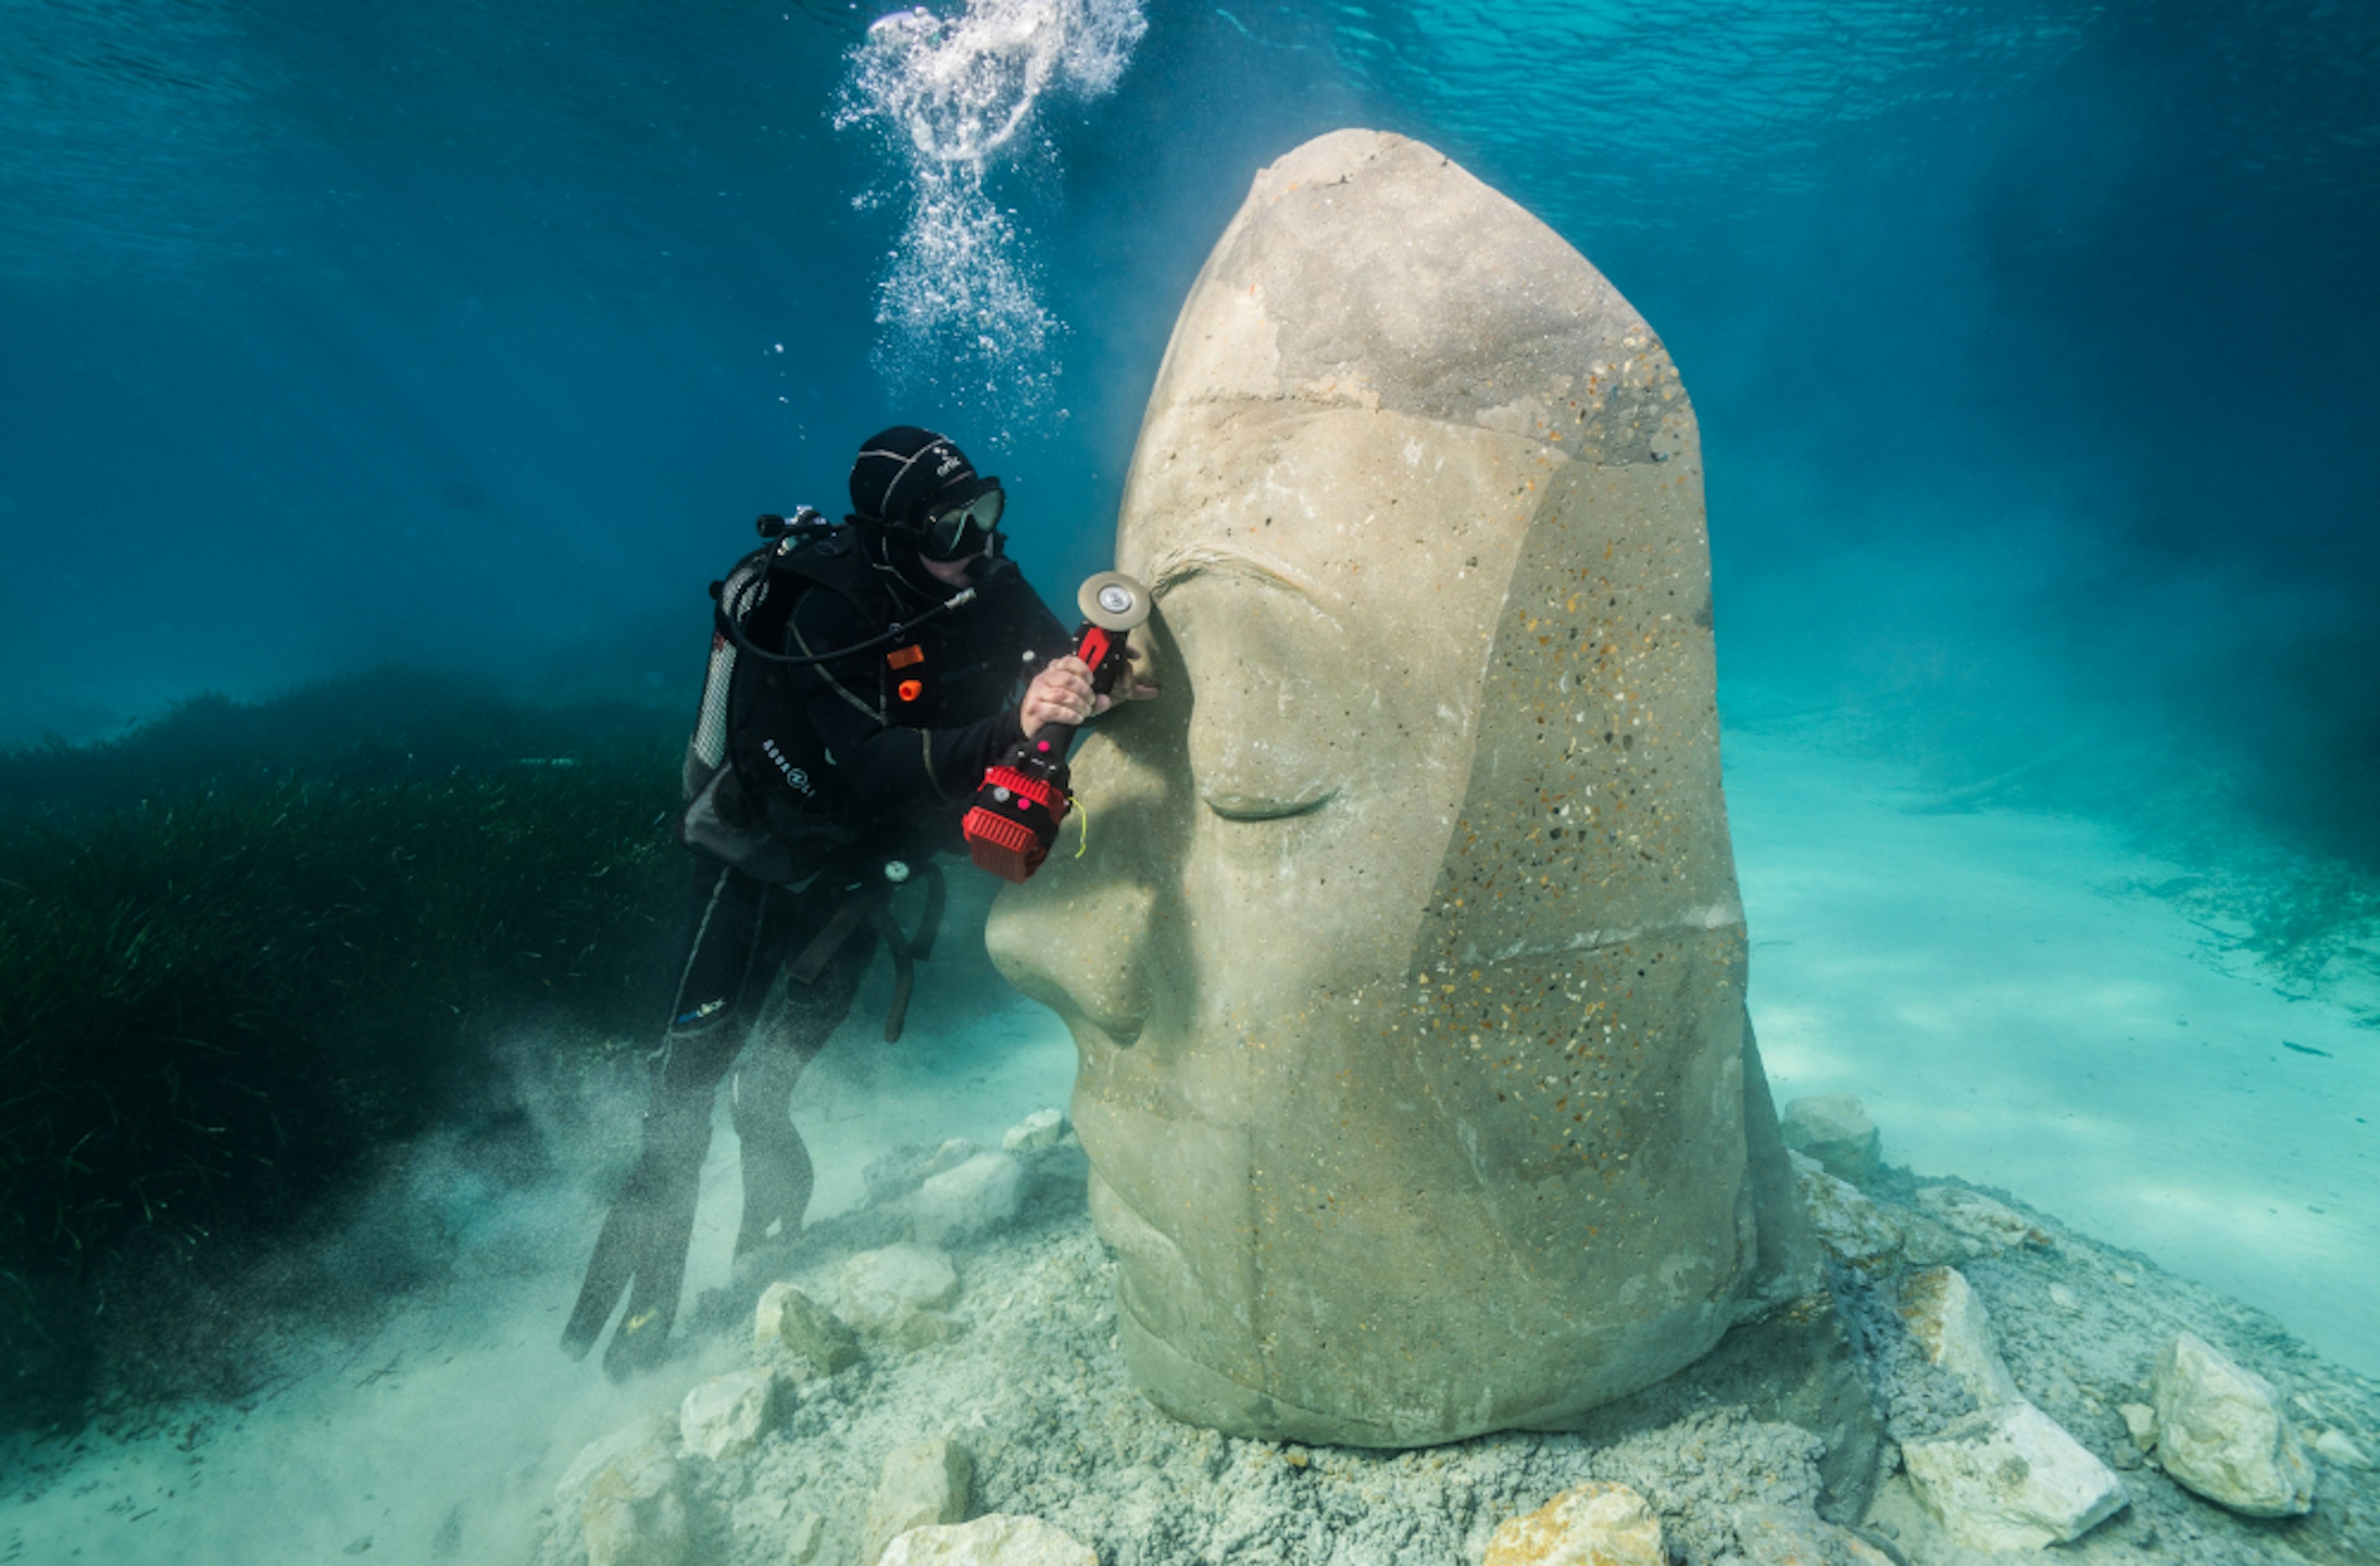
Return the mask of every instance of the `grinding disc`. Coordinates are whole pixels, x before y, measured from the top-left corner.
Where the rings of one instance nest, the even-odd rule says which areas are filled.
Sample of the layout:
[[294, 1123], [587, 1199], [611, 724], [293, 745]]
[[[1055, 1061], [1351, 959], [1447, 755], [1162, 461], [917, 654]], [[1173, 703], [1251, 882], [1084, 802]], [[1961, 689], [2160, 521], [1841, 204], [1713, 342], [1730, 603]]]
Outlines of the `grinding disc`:
[[1148, 590], [1134, 577], [1113, 571], [1095, 574], [1085, 580], [1076, 595], [1080, 612], [1094, 625], [1111, 632], [1127, 632], [1145, 623], [1151, 610]]

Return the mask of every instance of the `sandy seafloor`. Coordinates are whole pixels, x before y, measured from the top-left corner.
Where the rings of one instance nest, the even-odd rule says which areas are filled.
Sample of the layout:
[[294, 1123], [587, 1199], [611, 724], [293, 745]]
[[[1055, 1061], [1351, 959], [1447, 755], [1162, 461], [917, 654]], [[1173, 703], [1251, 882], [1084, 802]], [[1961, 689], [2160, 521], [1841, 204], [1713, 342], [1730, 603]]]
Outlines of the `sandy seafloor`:
[[[2380, 1040], [2354, 992], [2289, 993], [2152, 889], [2181, 874], [2092, 823], [2022, 812], [1913, 813], [1914, 777], [1764, 734], [1729, 737], [1729, 798], [1755, 948], [1752, 1004], [1779, 1097], [1857, 1092], [1882, 1128], [1894, 1180], [1959, 1177], [2028, 1206], [2058, 1243], [1968, 1265], [2024, 1391], [2124, 1472], [2132, 1507], [2063, 1555], [2097, 1560], [2293, 1560], [2305, 1525], [2241, 1524], [2126, 1458], [2113, 1412], [2173, 1325], [2192, 1325], [2377, 1451], [2380, 1256]], [[782, 1427], [747, 1458], [690, 1474], [701, 1560], [781, 1560], [805, 1511], [821, 1514], [821, 1562], [847, 1546], [871, 1462], [898, 1441], [957, 1435], [978, 1452], [978, 1510], [1036, 1510], [1100, 1545], [1102, 1560], [1476, 1560], [1492, 1524], [1588, 1475], [1639, 1484], [1696, 1566], [1757, 1554], [1809, 1506], [1808, 1441], [1721, 1410], [1603, 1449], [1568, 1438], [1502, 1438], [1412, 1456], [1290, 1451], [1176, 1427], [1133, 1395], [1114, 1354], [1105, 1260], [1081, 1215], [1078, 1153], [1062, 1146], [1037, 1164], [1037, 1199], [1014, 1231], [958, 1253], [967, 1334], [932, 1351], [878, 1351], [860, 1368], [784, 1398]], [[365, 1330], [301, 1341], [239, 1405], [171, 1409], [137, 1431], [16, 1449], [0, 1478], [0, 1562], [527, 1561], [573, 1558], [576, 1526], [554, 1485], [586, 1444], [674, 1405], [696, 1380], [750, 1362], [747, 1329], [693, 1338], [654, 1376], [619, 1390], [553, 1347], [600, 1208], [585, 1175], [524, 1192], [458, 1182], [433, 1148], [412, 1167], [410, 1200], [439, 1206], [454, 1242], [452, 1277]], [[989, 1144], [1031, 1110], [1065, 1101], [1074, 1052], [1053, 1017], [991, 984], [978, 953], [929, 965], [903, 1044], [880, 1043], [882, 974], [802, 1086], [795, 1110], [820, 1166], [817, 1242], [789, 1269], [818, 1278], [840, 1247], [885, 1238], [863, 1199], [862, 1166], [893, 1148], [960, 1136]], [[688, 1281], [689, 1305], [729, 1284], [735, 1182], [723, 1115]], [[1904, 1495], [1888, 1488], [1876, 1514], [1910, 1558], [1951, 1566], [1972, 1560], [1929, 1535]], [[2374, 1507], [2374, 1475], [2324, 1465], [2317, 1508]], [[1892, 1428], [1907, 1436], [1946, 1412], [1904, 1365]], [[2056, 1280], [2079, 1304], [2045, 1304]]]

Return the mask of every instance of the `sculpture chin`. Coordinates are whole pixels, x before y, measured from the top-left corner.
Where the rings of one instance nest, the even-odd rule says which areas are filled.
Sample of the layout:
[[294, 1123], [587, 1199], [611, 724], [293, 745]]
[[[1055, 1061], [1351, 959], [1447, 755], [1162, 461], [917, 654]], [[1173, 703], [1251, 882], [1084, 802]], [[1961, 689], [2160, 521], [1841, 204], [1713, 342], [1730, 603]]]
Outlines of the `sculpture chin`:
[[1119, 1254], [1118, 1319], [1120, 1348], [1135, 1381], [1153, 1403], [1175, 1418], [1245, 1439], [1397, 1450], [1445, 1443], [1502, 1429], [1563, 1430], [1594, 1409], [1655, 1384], [1709, 1353], [1730, 1325], [1731, 1309], [1720, 1303], [1678, 1310], [1631, 1333], [1628, 1345], [1601, 1345], [1581, 1357], [1585, 1373], [1548, 1397], [1543, 1387], [1500, 1389], [1451, 1378], [1385, 1401], [1371, 1390], [1341, 1406], [1303, 1406], [1273, 1385], [1243, 1381], [1184, 1352], [1144, 1317], [1143, 1301], [1164, 1299], [1198, 1289], [1178, 1248], [1107, 1192], [1094, 1174], [1093, 1212], [1099, 1234]]
[[[1178, 1245], [1115, 1193], [1094, 1167], [1089, 1178], [1089, 1203], [1095, 1229], [1118, 1257], [1118, 1341], [1136, 1382], [1160, 1409], [1185, 1422], [1247, 1439], [1393, 1447], [1415, 1443], [1389, 1426], [1297, 1406], [1185, 1354], [1144, 1318], [1145, 1304], [1192, 1298], [1203, 1291]], [[1161, 1305], [1146, 1314], [1164, 1315]]]
[[[1246, 1217], [1248, 1137], [1236, 1128], [1160, 1122], [1077, 1091], [1074, 1116], [1092, 1158], [1088, 1202], [1096, 1231], [1116, 1256], [1120, 1345], [1143, 1393], [1172, 1416], [1243, 1438], [1396, 1449], [1443, 1443], [1500, 1429], [1566, 1429], [1584, 1413], [1658, 1382], [1708, 1353], [1736, 1318], [1737, 1288], [1750, 1257], [1681, 1255], [1652, 1277], [1621, 1286], [1618, 1299], [1579, 1302], [1578, 1321], [1547, 1311], [1535, 1283], [1514, 1276], [1512, 1293], [1408, 1287], [1446, 1314], [1402, 1312], [1395, 1297], [1376, 1297], [1378, 1320], [1343, 1319], [1358, 1352], [1319, 1358], [1309, 1353], [1313, 1326], [1299, 1319], [1316, 1279], [1296, 1257], [1271, 1272], [1257, 1249], [1230, 1253], [1213, 1242]], [[1512, 1267], [1526, 1240], [1472, 1224], [1458, 1267], [1479, 1275]], [[1149, 1212], [1123, 1196], [1100, 1167], [1099, 1148], [1123, 1160], [1117, 1175], [1145, 1190]], [[1482, 1346], [1452, 1366], [1427, 1352], [1441, 1340]], [[1185, 1152], [1179, 1185], [1164, 1180], [1161, 1147]], [[1185, 1246], [1168, 1229], [1176, 1219], [1189, 1231]], [[1358, 1240], [1356, 1253], [1381, 1248]]]
[[1119, 1342], [1127, 1367], [1153, 1403], [1176, 1419], [1243, 1439], [1382, 1448], [1406, 1447], [1424, 1443], [1384, 1426], [1298, 1407], [1232, 1380], [1184, 1356], [1143, 1324], [1131, 1305], [1129, 1291], [1119, 1291]]

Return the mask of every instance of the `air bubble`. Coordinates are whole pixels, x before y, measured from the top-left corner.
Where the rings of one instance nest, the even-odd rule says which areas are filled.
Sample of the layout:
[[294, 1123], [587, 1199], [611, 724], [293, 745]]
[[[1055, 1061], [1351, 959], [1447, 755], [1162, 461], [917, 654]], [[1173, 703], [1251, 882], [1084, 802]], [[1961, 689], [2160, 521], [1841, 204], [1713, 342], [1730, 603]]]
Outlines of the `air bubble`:
[[987, 191], [987, 177], [1002, 159], [1033, 151], [1043, 163], [1056, 157], [1035, 127], [1039, 109], [1055, 97], [1086, 102], [1111, 93], [1148, 25], [1138, 0], [967, 0], [962, 13], [947, 18], [921, 6], [880, 18], [853, 51], [835, 120], [838, 128], [872, 126], [897, 164], [907, 209], [903, 234], [877, 284], [877, 370], [903, 395], [931, 386], [941, 400], [1027, 416], [1046, 406], [1058, 371], [1054, 344], [1066, 329], [1039, 298], [1038, 271], [1014, 208], [1003, 210]]

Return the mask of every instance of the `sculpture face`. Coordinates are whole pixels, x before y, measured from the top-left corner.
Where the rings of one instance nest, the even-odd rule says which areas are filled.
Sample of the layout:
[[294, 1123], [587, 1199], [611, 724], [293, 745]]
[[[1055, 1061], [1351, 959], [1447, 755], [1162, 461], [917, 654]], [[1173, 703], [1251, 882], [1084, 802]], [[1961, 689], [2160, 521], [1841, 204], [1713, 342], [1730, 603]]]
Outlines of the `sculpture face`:
[[1119, 523], [1117, 565], [1151, 584], [1159, 608], [1142, 637], [1164, 695], [1111, 716], [1077, 751], [1074, 781], [1093, 819], [1088, 851], [1002, 894], [989, 936], [1004, 973], [1066, 1017], [1083, 1057], [1074, 1101], [1100, 1232], [1117, 1249], [1123, 1350], [1148, 1395], [1181, 1416], [1244, 1434], [1375, 1445], [1414, 1444], [1560, 1420], [1674, 1371], [1717, 1341], [1755, 1264], [1751, 1191], [1745, 1178], [1742, 928], [1719, 797], [1698, 441], [1673, 369], [1639, 318], [1558, 237], [1427, 149], [1396, 138], [1342, 131], [1268, 169], [1191, 295], [1149, 407]]

